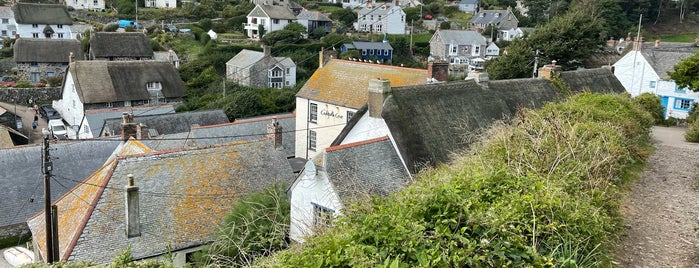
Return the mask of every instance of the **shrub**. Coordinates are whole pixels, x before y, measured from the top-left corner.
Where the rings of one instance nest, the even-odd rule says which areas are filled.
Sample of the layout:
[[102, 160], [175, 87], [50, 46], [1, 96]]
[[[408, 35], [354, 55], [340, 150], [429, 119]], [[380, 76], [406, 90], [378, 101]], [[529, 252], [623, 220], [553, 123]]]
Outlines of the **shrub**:
[[690, 124], [689, 125], [687, 131], [686, 131], [684, 136], [686, 141], [691, 142], [699, 142], [699, 120], [695, 120]]
[[697, 120], [698, 115], [699, 117], [699, 113], [697, 110], [697, 103], [693, 104], [691, 109], [686, 120], [688, 124], [690, 124]]
[[17, 88], [30, 88], [34, 87], [34, 85], [28, 81], [18, 81], [15, 86]]
[[119, 27], [120, 26], [116, 23], [109, 23], [105, 25], [104, 26], [103, 31], [106, 32], [116, 32]]
[[650, 93], [643, 93], [634, 99], [640, 106], [652, 116], [656, 125], [660, 124], [664, 122], [664, 109], [661, 103], [661, 99], [657, 95]]

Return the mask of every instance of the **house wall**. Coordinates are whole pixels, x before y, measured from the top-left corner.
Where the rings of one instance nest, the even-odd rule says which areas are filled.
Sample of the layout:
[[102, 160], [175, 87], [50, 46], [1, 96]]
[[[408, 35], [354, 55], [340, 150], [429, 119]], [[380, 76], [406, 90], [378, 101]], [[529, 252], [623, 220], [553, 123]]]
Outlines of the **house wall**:
[[249, 72], [249, 76], [248, 80], [249, 86], [253, 87], [262, 88], [268, 88], [268, 78], [269, 66], [267, 66], [262, 59], [251, 66], [250, 65]]
[[103, 0], [66, 0], [65, 3], [68, 6], [72, 7], [77, 10], [85, 10], [100, 11], [104, 9], [105, 9], [105, 1]]
[[459, 10], [463, 12], [472, 13], [476, 11], [476, 5], [474, 4], [459, 4]]
[[372, 139], [386, 136], [390, 136], [390, 132], [384, 120], [380, 118], [376, 118], [370, 117], [368, 112], [363, 114], [362, 118], [358, 121], [341, 142], [341, 144], [346, 144], [356, 142], [364, 141]]
[[656, 90], [650, 87], [651, 81], [658, 81], [660, 77], [655, 72], [651, 65], [650, 65], [639, 51], [633, 51], [628, 53], [613, 65], [614, 67], [614, 74], [624, 87], [628, 93], [629, 93], [634, 97], [646, 92], [653, 92]]
[[[10, 38], [14, 38], [16, 33], [17, 33], [16, 28], [16, 22], [13, 15], [8, 15], [6, 16], [0, 17], [0, 37], [5, 38], [5, 37]], [[9, 9], [11, 7], [1, 7]], [[11, 10], [10, 12], [6, 13], [12, 14]], [[5, 24], [4, 20], [8, 20]], [[12, 26], [12, 29], [10, 29], [10, 26]]]
[[[290, 218], [290, 238], [297, 242], [304, 242], [304, 237], [313, 233], [313, 222], [314, 212], [313, 214], [314, 203], [329, 209], [334, 210], [337, 214], [342, 207], [337, 194], [332, 187], [326, 176], [313, 175], [309, 170], [313, 170], [316, 168], [308, 168], [309, 165], [315, 165], [311, 162], [307, 162], [306, 168], [300, 173], [295, 183], [291, 188], [289, 192], [291, 194], [290, 201], [291, 205]], [[317, 172], [324, 173], [322, 170]]]
[[[294, 65], [292, 66], [286, 66], [289, 70], [289, 72], [285, 72], [285, 87], [294, 87], [296, 84], [296, 66]], [[288, 86], [286, 83], [286, 82], [288, 82]]]
[[665, 108], [665, 118], [671, 118], [686, 119], [691, 109], [691, 104], [688, 109], [680, 105], [676, 100], [686, 100], [693, 105], [699, 101], [699, 92], [693, 92], [687, 89], [680, 89], [674, 81], [656, 81], [656, 90], [654, 94], [658, 95], [661, 99], [666, 98], [668, 102], [663, 103]]
[[[347, 111], [356, 112], [356, 109], [333, 105], [297, 97], [296, 102], [296, 150], [295, 155], [298, 157], [309, 159], [329, 146], [342, 130], [347, 123]], [[318, 104], [318, 110], [317, 119], [316, 123], [309, 122], [309, 110], [310, 104]], [[312, 150], [308, 148], [309, 142], [309, 135], [310, 131], [316, 131], [316, 149]]]
[[342, 6], [344, 8], [349, 8], [353, 9], [367, 2], [364, 0], [341, 0]]
[[[358, 15], [358, 21], [354, 25], [355, 30], [362, 32], [371, 32], [379, 34], [405, 34], [406, 32], [405, 12], [399, 7], [389, 7], [390, 11], [379, 20], [376, 14], [372, 16], [370, 12], [365, 15]], [[376, 29], [380, 26], [380, 31]]]
[[[37, 32], [38, 36], [37, 39], [46, 39], [44, 33], [43, 35], [43, 30], [46, 25], [44, 24], [39, 24], [36, 28], [31, 24], [16, 24], [17, 30], [17, 34], [22, 38], [36, 38], [32, 35]], [[75, 39], [75, 37], [70, 30], [70, 25], [61, 25], [62, 28], [60, 28], [55, 24], [51, 24], [50, 27], [54, 30], [54, 34], [50, 38], [57, 39]], [[63, 38], [59, 37], [59, 34], [63, 34]]]
[[430, 41], [430, 52], [433, 57], [439, 58], [446, 59], [448, 54], [448, 44], [444, 44], [441, 37], [437, 34], [434, 34]]
[[[66, 68], [68, 63], [39, 63], [35, 66], [31, 66], [31, 64], [27, 62], [26, 63], [17, 63], [17, 76], [18, 80], [31, 81], [29, 82], [35, 83], [39, 82], [39, 80], [48, 78], [49, 77], [60, 76], [64, 76]], [[32, 80], [31, 73], [38, 73], [38, 79]]]
[[387, 15], [386, 24], [384, 27], [386, 29], [384, 33], [391, 34], [405, 34], [406, 32], [405, 12], [399, 7], [393, 7], [392, 11]]
[[250, 74], [250, 68], [241, 68], [234, 65], [227, 65], [227, 79], [239, 84], [249, 86], [251, 85]]
[[62, 116], [65, 121], [75, 129], [77, 129], [82, 123], [82, 127], [79, 132], [79, 138], [93, 138], [92, 131], [85, 132], [91, 128], [86, 120], [83, 120], [84, 114], [84, 106], [76, 92], [75, 84], [72, 76], [69, 72], [64, 81], [63, 93], [60, 100], [53, 101], [53, 106]]
[[177, 6], [176, 1], [174, 0], [145, 0], [145, 7], [164, 8], [176, 8]]

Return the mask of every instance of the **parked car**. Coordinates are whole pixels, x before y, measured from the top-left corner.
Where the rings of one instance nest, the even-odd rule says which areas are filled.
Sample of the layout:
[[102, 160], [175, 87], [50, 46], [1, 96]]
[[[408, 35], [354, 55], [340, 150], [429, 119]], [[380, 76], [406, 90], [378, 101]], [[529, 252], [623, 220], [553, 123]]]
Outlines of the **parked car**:
[[61, 115], [50, 105], [46, 104], [47, 105], [41, 105], [39, 108], [39, 112], [42, 118], [46, 119], [48, 121], [54, 119], [62, 119]]
[[164, 27], [164, 31], [169, 32], [178, 32], [178, 28], [174, 25], [167, 25]]
[[187, 28], [181, 28], [183, 29], [179, 29], [179, 32], [183, 33], [187, 33], [191, 32], [191, 29]]
[[423, 18], [426, 20], [432, 20], [433, 18], [434, 17], [430, 14], [425, 14]]
[[51, 119], [53, 120], [49, 120], [48, 124], [49, 130], [51, 134], [54, 139], [66, 139], [68, 138], [67, 134], [67, 130], [61, 119]]

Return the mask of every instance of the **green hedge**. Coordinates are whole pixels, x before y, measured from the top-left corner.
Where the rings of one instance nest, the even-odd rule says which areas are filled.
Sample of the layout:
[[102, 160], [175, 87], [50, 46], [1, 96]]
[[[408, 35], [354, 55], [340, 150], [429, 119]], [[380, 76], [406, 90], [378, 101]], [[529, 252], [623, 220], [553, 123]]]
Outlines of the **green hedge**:
[[388, 198], [378, 198], [348, 207], [333, 228], [308, 239], [301, 247], [279, 253], [275, 258], [260, 262], [261, 266], [302, 267], [519, 267], [523, 266], [546, 267], [594, 267], [609, 264], [609, 243], [617, 236], [619, 188], [649, 155], [649, 131], [654, 119], [626, 96], [585, 94], [574, 96], [567, 102], [547, 105], [542, 110], [521, 112], [513, 118], [511, 124], [498, 123], [483, 134], [486, 139], [474, 145], [469, 153], [465, 153], [452, 163], [419, 175], [412, 186]]

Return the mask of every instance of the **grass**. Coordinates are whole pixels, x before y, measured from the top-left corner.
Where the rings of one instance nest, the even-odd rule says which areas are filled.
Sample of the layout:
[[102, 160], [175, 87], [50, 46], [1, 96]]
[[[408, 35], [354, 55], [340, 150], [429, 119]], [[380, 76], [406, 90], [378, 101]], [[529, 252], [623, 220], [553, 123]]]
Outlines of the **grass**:
[[326, 5], [321, 5], [317, 8], [323, 13], [332, 13], [336, 11], [344, 9], [342, 7]]
[[663, 42], [694, 42], [697, 37], [697, 34], [693, 33], [688, 33], [690, 34], [681, 34], [661, 37], [660, 40]]
[[456, 12], [449, 17], [450, 20], [455, 22], [462, 26], [468, 26], [469, 24], [470, 19], [472, 18], [472, 14], [461, 12]]
[[176, 38], [172, 41], [172, 45], [176, 51], [183, 51], [183, 54], [188, 56], [190, 60], [194, 60], [199, 55], [203, 52], [204, 47], [201, 45], [199, 41], [193, 39], [183, 38]]

